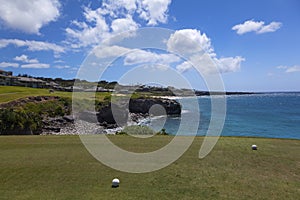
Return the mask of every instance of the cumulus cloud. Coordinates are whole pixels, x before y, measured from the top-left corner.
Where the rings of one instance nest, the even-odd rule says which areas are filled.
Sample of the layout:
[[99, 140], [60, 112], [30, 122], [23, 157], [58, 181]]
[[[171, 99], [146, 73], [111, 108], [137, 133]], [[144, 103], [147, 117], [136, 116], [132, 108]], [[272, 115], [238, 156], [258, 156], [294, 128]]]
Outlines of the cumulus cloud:
[[237, 56], [238, 57], [234, 57], [220, 58], [221, 59], [215, 58], [211, 58], [208, 54], [204, 54], [202, 55], [192, 56], [189, 60], [177, 65], [176, 69], [180, 72], [182, 73], [194, 68], [198, 69], [201, 73], [207, 74], [224, 73], [235, 72], [239, 70], [240, 70], [240, 68], [241, 62], [245, 60], [244, 58]]
[[257, 33], [262, 34], [260, 33], [274, 32], [280, 28], [281, 28], [282, 24], [283, 23], [277, 22], [271, 22], [271, 23], [262, 27]]
[[220, 58], [221, 59], [214, 58], [214, 60], [216, 63], [221, 73], [234, 72], [240, 70], [241, 62], [246, 60], [245, 59], [245, 58], [238, 56], [234, 57], [232, 57]]
[[138, 29], [139, 25], [134, 21], [130, 15], [128, 15], [127, 18], [119, 18], [112, 21], [111, 26], [112, 31], [116, 34], [119, 33], [126, 31], [134, 31]]
[[265, 22], [261, 21], [257, 21], [249, 20], [241, 24], [238, 24], [232, 27], [232, 30], [234, 30], [240, 35], [250, 32], [254, 32], [258, 34], [260, 34], [270, 32], [274, 32], [280, 28], [281, 28], [282, 24], [283, 23], [277, 22], [272, 22], [269, 24], [265, 25]]
[[285, 70], [286, 73], [289, 73], [300, 72], [300, 66], [299, 65], [296, 65], [292, 66], [277, 66], [277, 69], [281, 69]]
[[21, 65], [21, 68], [27, 68], [42, 69], [48, 68], [51, 66], [49, 64], [39, 63], [36, 63], [32, 64], [25, 64]]
[[36, 59], [29, 59], [28, 56], [23, 54], [24, 55], [18, 56], [17, 56], [13, 59], [16, 61], [18, 61], [26, 63], [36, 63], [40, 62]]
[[179, 30], [175, 31], [175, 33], [171, 35], [167, 42], [167, 50], [171, 52], [177, 53], [181, 55], [186, 55], [204, 51], [208, 53], [212, 53], [213, 52], [213, 48], [212, 48], [210, 39], [207, 37], [205, 33], [201, 33], [199, 30], [193, 29], [181, 29], [183, 30]]
[[[215, 60], [218, 58], [213, 58], [208, 54], [195, 54], [189, 58], [189, 62], [193, 65], [190, 65], [190, 67], [194, 67], [195, 68], [199, 71], [204, 74], [215, 74], [220, 72], [219, 66], [215, 63]], [[188, 70], [187, 68], [186, 71]]]
[[48, 64], [41, 63], [36, 59], [30, 59], [27, 55], [23, 54], [21, 56], [17, 56], [13, 59], [16, 61], [20, 61], [18, 62], [26, 63], [21, 65], [21, 68], [32, 68], [36, 69], [43, 68], [48, 68], [51, 66]]
[[188, 70], [193, 68], [193, 66], [190, 62], [186, 61], [182, 63], [178, 65], [177, 65], [176, 69], [181, 73], [182, 73]]
[[168, 15], [167, 15], [169, 4], [170, 6], [171, 0], [140, 0], [142, 1], [138, 1], [139, 8], [138, 11], [140, 17], [148, 22], [147, 24], [150, 25], [156, 25], [159, 23], [166, 23]]
[[1, 62], [0, 65], [0, 67], [4, 68], [9, 67], [15, 67], [15, 68], [19, 67], [19, 64], [17, 63], [3, 62]]
[[100, 8], [94, 9], [87, 7], [84, 8], [83, 14], [85, 21], [80, 21], [74, 20], [69, 27], [65, 30], [68, 37], [67, 42], [74, 48], [78, 48], [96, 45], [109, 37], [122, 32], [129, 31], [134, 32], [142, 25], [137, 21], [146, 21], [147, 25], [156, 25], [159, 23], [166, 23], [168, 15], [167, 14], [171, 0], [103, 0]]
[[40, 29], [44, 26], [48, 24], [49, 22], [54, 21], [59, 17], [60, 13], [59, 8], [60, 8], [60, 4], [58, 0], [4, 0], [0, 0], [0, 19], [7, 27], [18, 30], [28, 33], [35, 34], [39, 34]]
[[99, 9], [95, 10], [91, 10], [90, 8], [85, 7], [84, 10], [84, 16], [86, 20], [86, 22], [73, 21], [72, 23], [73, 27], [70, 27], [66, 28], [66, 32], [68, 36], [71, 41], [71, 46], [75, 48], [80, 48], [78, 47], [86, 46], [99, 43], [101, 40], [105, 39], [108, 33], [109, 29], [109, 27], [106, 22], [105, 19], [101, 14], [101, 10]]
[[119, 46], [113, 45], [115, 46], [99, 46], [94, 49], [93, 52], [97, 58], [102, 58], [119, 57], [120, 56], [127, 52], [131, 51], [131, 49]]
[[44, 42], [38, 41], [28, 40], [10, 39], [0, 39], [0, 48], [3, 48], [11, 44], [16, 46], [19, 47], [26, 47], [31, 51], [52, 51], [57, 54], [59, 53], [63, 53], [65, 51], [63, 47], [55, 44], [53, 43]]
[[181, 59], [177, 56], [173, 54], [160, 54], [144, 50], [135, 50], [126, 55], [124, 60], [124, 64], [126, 65], [130, 65], [146, 63], [158, 63], [162, 65], [168, 65], [172, 63], [179, 62], [180, 60]]
[[245, 60], [245, 59], [239, 56], [233, 57], [228, 57], [218, 58], [211, 44], [211, 40], [205, 33], [201, 33], [199, 30], [193, 29], [182, 29], [184, 30], [179, 30], [172, 34], [167, 41], [167, 47], [168, 51], [173, 52], [186, 57], [190, 62], [184, 61], [175, 68], [180, 72], [184, 72], [190, 69], [194, 66], [199, 70], [204, 73], [213, 73], [222, 72], [220, 73], [235, 72], [240, 69], [241, 62]]
[[125, 16], [129, 14], [132, 16], [136, 13], [139, 17], [141, 19], [145, 20], [148, 26], [149, 25], [156, 25], [160, 23], [165, 23], [167, 22], [168, 14], [168, 8], [171, 3], [171, 0], [104, 0], [102, 4], [102, 6], [101, 10], [102, 14], [109, 14], [111, 18], [112, 17], [115, 18], [120, 18], [120, 16]]

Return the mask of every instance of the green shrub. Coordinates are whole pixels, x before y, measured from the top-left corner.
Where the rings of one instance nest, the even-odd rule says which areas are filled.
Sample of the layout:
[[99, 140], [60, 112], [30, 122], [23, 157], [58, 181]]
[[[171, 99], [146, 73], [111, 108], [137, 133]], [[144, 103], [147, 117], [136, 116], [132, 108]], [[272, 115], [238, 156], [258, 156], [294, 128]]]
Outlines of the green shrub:
[[165, 128], [162, 128], [164, 129], [160, 129], [162, 130], [158, 132], [157, 135], [170, 135], [167, 133]]
[[7, 109], [1, 109], [0, 112], [0, 135], [15, 134], [19, 131], [29, 130], [30, 131], [34, 134], [39, 133], [42, 127], [42, 119], [39, 114], [34, 112], [22, 110], [15, 110], [11, 108]]
[[15, 134], [24, 133], [28, 132], [29, 133], [38, 134], [41, 132], [43, 124], [43, 118], [62, 116], [67, 115], [71, 113], [71, 98], [61, 98], [58, 100], [53, 100], [44, 102], [36, 103], [28, 103], [21, 107], [10, 108], [4, 109], [0, 109], [0, 135]]
[[123, 132], [126, 134], [131, 135], [153, 135], [155, 134], [155, 130], [154, 132], [150, 127], [146, 126], [132, 125], [134, 126], [129, 126], [125, 127], [122, 131]]

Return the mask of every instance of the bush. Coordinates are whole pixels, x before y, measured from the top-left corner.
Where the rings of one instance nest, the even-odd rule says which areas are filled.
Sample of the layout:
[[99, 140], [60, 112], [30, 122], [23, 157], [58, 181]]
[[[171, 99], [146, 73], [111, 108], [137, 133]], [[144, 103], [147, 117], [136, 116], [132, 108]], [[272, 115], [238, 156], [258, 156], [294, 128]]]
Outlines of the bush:
[[32, 112], [23, 110], [15, 110], [11, 108], [9, 109], [1, 109], [0, 112], [0, 135], [16, 134], [20, 134], [28, 132], [35, 134], [39, 132], [41, 130], [42, 126], [42, 120], [39, 114], [37, 113]]
[[164, 128], [162, 129], [161, 130], [161, 131], [156, 134], [158, 135], [169, 135], [166, 131], [166, 129]]
[[37, 134], [41, 133], [43, 124], [43, 118], [62, 116], [66, 115], [71, 113], [71, 98], [60, 98], [59, 100], [55, 100], [38, 103], [26, 103], [23, 107], [19, 107], [4, 109], [0, 109], [0, 135], [21, 134]]
[[156, 133], [154, 133], [156, 132], [149, 127], [147, 126], [132, 125], [134, 126], [128, 126], [124, 128], [121, 132], [117, 132], [116, 135], [156, 135], [169, 135], [164, 128], [160, 131]]
[[123, 129], [121, 133], [123, 134], [134, 135], [154, 135], [155, 133], [156, 132], [151, 129], [151, 128], [147, 126], [142, 126], [135, 125], [131, 126], [128, 126]]

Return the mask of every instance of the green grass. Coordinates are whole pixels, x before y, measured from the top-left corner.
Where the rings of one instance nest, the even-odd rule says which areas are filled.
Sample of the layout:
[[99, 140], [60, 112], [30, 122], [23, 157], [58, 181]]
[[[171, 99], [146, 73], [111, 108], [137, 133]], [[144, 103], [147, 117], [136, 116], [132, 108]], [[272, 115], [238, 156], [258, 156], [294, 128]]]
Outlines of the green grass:
[[3, 103], [18, 99], [27, 97], [32, 96], [56, 96], [67, 97], [71, 97], [72, 93], [68, 92], [56, 91], [53, 93], [49, 93], [49, 89], [41, 89], [24, 87], [10, 86], [0, 86], [0, 103]]
[[[0, 86], [0, 103], [3, 103], [31, 96], [53, 96], [68, 97], [72, 98], [72, 92], [55, 91], [54, 93], [49, 93], [49, 89], [30, 88], [26, 87], [8, 86]], [[100, 93], [96, 93], [96, 99], [100, 101], [102, 101], [109, 96], [110, 96], [110, 92], [104, 92]], [[85, 93], [85, 97], [89, 94], [89, 99], [95, 100], [95, 93], [89, 93]], [[81, 95], [76, 95], [79, 96]]]
[[[178, 160], [166, 168], [154, 172], [143, 174], [130, 174], [114, 170], [101, 164], [90, 155], [81, 143], [78, 136], [1, 136], [0, 141], [0, 199], [128, 199], [281, 199], [298, 199], [300, 194], [300, 140], [222, 137], [209, 155], [203, 159], [198, 159], [198, 150], [204, 138], [198, 136], [187, 152]], [[111, 141], [125, 149], [136, 152], [152, 151], [165, 145], [171, 140], [172, 136], [158, 136], [147, 139], [139, 139], [126, 136], [110, 136]], [[117, 176], [121, 182], [120, 187], [115, 189], [111, 188], [111, 180]], [[251, 151], [251, 144], [258, 144], [258, 151]]]

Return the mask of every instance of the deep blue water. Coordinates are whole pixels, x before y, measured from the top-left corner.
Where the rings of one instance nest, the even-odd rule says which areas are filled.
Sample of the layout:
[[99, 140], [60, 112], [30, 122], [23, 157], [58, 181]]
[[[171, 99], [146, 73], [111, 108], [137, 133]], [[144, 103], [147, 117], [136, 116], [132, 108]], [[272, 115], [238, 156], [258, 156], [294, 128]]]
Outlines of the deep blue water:
[[[221, 135], [226, 136], [264, 137], [273, 138], [287, 138], [300, 139], [300, 93], [269, 93], [267, 94], [243, 95], [235, 95], [226, 97], [227, 106], [225, 122]], [[197, 135], [206, 135], [209, 124], [211, 120], [211, 99], [208, 97], [198, 97], [198, 102], [200, 113], [200, 120], [199, 124], [193, 115], [196, 109], [192, 106], [189, 106], [189, 98], [178, 99], [178, 101], [186, 105], [183, 110], [182, 117], [188, 118], [188, 123], [183, 132], [179, 132], [179, 134], [189, 135], [189, 126], [198, 125], [197, 131]], [[181, 117], [176, 117], [161, 118], [155, 118], [147, 122], [156, 130], [163, 128], [165, 128], [168, 133], [175, 134], [178, 132], [178, 128], [181, 122]]]

